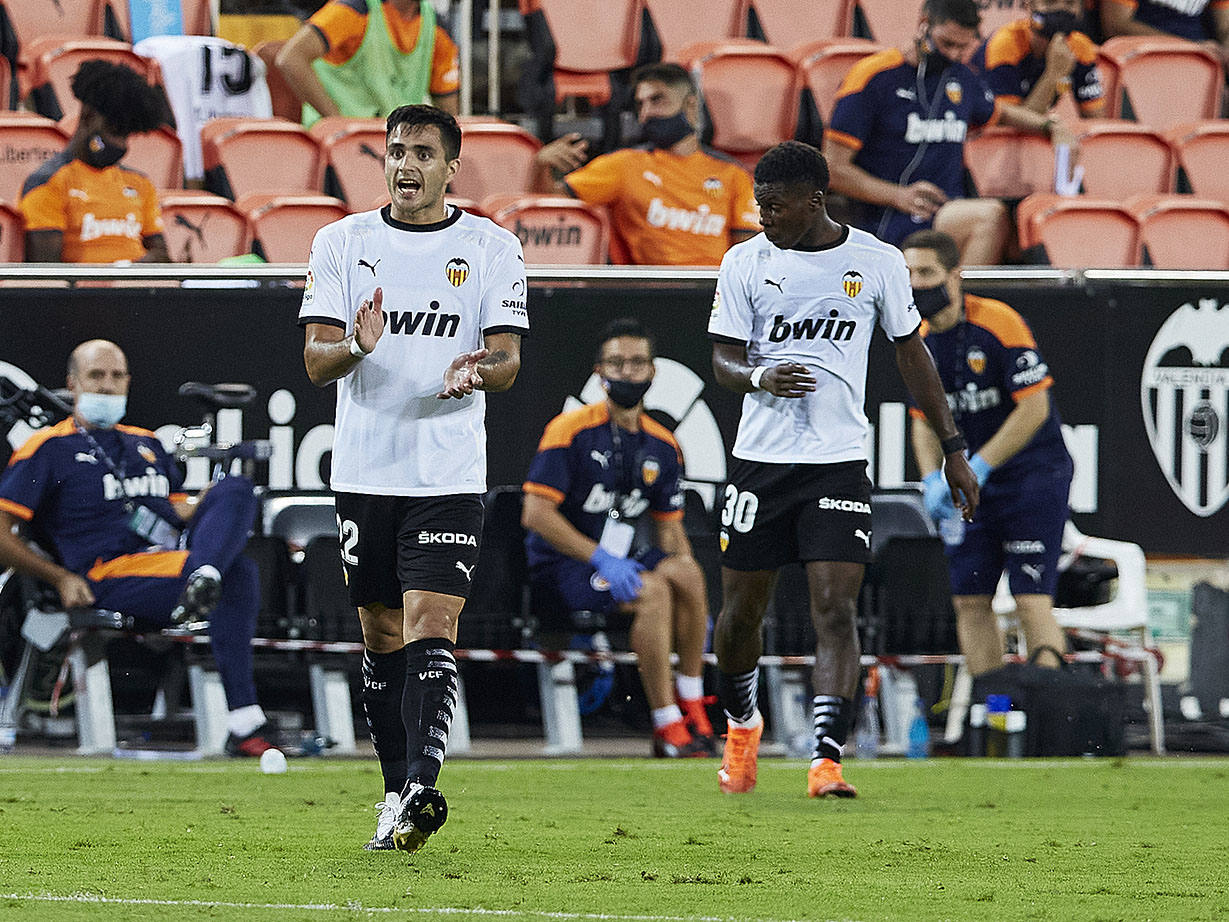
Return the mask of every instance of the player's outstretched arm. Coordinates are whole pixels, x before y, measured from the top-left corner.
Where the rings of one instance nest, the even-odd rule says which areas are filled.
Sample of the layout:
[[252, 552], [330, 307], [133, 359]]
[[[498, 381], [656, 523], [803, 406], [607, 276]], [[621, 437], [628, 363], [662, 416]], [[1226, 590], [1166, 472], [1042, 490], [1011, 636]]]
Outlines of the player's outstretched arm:
[[305, 366], [312, 383], [322, 387], [346, 375], [368, 354], [375, 348], [383, 333], [382, 288], [376, 287], [371, 301], [364, 300], [355, 314], [354, 333], [348, 336], [338, 327], [324, 323], [307, 323], [304, 353]]
[[718, 341], [713, 344], [713, 371], [719, 384], [737, 393], [748, 393], [763, 390], [779, 397], [798, 398], [816, 390], [816, 378], [806, 366], [796, 363], [783, 363], [772, 365], [753, 366], [749, 362], [745, 345]]
[[965, 457], [963, 441], [949, 409], [941, 381], [930, 354], [918, 332], [914, 331], [911, 335], [895, 342], [897, 363], [901, 376], [914, 399], [942, 444], [946, 447], [954, 440], [959, 440], [960, 446], [944, 453], [944, 473], [950, 488], [952, 502], [960, 508], [966, 521], [971, 521], [979, 501], [978, 482]]

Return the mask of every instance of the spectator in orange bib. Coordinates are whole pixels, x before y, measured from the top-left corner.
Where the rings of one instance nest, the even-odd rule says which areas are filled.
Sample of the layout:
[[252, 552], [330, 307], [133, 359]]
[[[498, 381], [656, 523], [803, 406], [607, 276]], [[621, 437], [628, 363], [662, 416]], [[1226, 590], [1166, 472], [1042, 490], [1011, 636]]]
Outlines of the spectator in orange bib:
[[542, 147], [538, 154], [537, 191], [571, 195], [592, 204], [609, 206], [612, 219], [612, 261], [634, 264], [718, 265], [729, 246], [752, 237], [760, 228], [749, 174], [738, 163], [702, 148], [698, 128], [700, 107], [695, 85], [685, 68], [669, 62], [643, 66], [632, 75], [633, 98], [644, 144], [597, 157], [586, 164], [587, 142], [572, 132]]
[[127, 152], [129, 135], [156, 130], [170, 112], [161, 94], [140, 75], [124, 65], [96, 59], [83, 62], [72, 79], [72, 93], [83, 104], [77, 128], [64, 151], [46, 162], [25, 181], [18, 207], [26, 224], [26, 261], [84, 263], [142, 262], [170, 262], [155, 187], [145, 175], [120, 163]]

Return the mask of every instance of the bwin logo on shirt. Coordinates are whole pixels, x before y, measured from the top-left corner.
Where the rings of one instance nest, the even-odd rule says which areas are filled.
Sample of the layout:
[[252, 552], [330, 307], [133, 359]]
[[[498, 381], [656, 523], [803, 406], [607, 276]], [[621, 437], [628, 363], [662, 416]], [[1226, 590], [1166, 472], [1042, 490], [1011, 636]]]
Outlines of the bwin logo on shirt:
[[437, 301], [431, 301], [429, 305], [430, 311], [387, 311], [389, 333], [413, 335], [419, 333], [424, 336], [431, 336], [451, 338], [457, 336], [461, 317], [456, 314], [438, 313], [441, 304]]
[[769, 341], [774, 342], [782, 342], [790, 338], [811, 340], [824, 339], [836, 342], [851, 340], [857, 324], [854, 320], [840, 319], [839, 311], [831, 309], [827, 319], [808, 317], [788, 323], [782, 314], [776, 315], [769, 333]]

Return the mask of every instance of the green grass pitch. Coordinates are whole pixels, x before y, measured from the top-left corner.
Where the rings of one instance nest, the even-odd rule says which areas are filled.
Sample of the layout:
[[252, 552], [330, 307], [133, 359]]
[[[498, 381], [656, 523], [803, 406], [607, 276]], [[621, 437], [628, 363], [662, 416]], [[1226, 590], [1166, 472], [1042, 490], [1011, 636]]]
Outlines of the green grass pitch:
[[19, 756], [0, 758], [0, 920], [122, 920], [563, 919], [651, 922], [714, 920], [1229, 920], [1229, 760], [1217, 758], [1038, 761], [956, 760], [850, 762], [846, 775], [862, 792], [857, 800], [811, 801], [805, 795], [805, 763], [764, 758], [754, 794], [728, 797], [717, 792], [714, 760], [663, 763], [648, 760], [450, 761], [440, 781], [451, 807], [448, 822], [417, 856], [361, 849], [372, 830], [381, 781], [373, 761], [294, 760], [287, 775], [263, 776], [253, 762], [156, 763]]

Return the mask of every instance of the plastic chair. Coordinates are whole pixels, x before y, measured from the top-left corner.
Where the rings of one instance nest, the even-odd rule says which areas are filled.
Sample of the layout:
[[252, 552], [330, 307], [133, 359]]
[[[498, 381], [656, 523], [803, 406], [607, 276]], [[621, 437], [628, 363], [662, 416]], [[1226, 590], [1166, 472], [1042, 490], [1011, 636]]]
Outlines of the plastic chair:
[[0, 262], [11, 263], [20, 263], [24, 261], [24, 220], [14, 207], [6, 202], [0, 202]]
[[1131, 117], [1158, 130], [1164, 130], [1185, 123], [1214, 118], [1219, 115], [1223, 76], [1221, 63], [1210, 51], [1188, 40], [1163, 36], [1118, 36], [1110, 39], [1100, 46], [1098, 61], [1106, 91], [1108, 117]]
[[324, 191], [344, 200], [355, 210], [360, 210], [364, 204], [381, 196], [387, 202], [387, 186], [384, 175], [385, 119], [363, 119], [339, 116], [321, 118], [307, 130], [319, 145], [324, 173]]
[[82, 61], [99, 58], [125, 65], [145, 76], [151, 85], [161, 86], [161, 73], [157, 61], [136, 54], [128, 43], [104, 38], [50, 36], [34, 40], [22, 49], [22, 62], [18, 75], [22, 98], [28, 97], [38, 113], [56, 120], [67, 118], [75, 121], [79, 114], [80, 103], [71, 92], [71, 81]]
[[268, 263], [306, 263], [315, 234], [320, 228], [349, 214], [344, 202], [330, 196], [307, 194], [253, 194], [236, 202], [236, 208], [248, 216], [255, 240], [253, 247]]
[[494, 193], [527, 194], [532, 191], [536, 167], [535, 156], [541, 145], [533, 135], [517, 125], [499, 121], [461, 119], [462, 133], [461, 165], [449, 188], [456, 195], [479, 202]]
[[293, 122], [300, 122], [302, 118], [302, 100], [282, 75], [276, 64], [276, 57], [286, 42], [283, 40], [266, 40], [255, 45], [252, 52], [266, 64], [266, 79], [272, 102], [273, 116]]
[[[908, 44], [916, 34], [923, 0], [854, 0], [854, 34], [866, 36], [877, 42], [894, 47]], [[865, 32], [859, 31], [859, 27], [865, 28]]]
[[1179, 126], [1171, 130], [1167, 136], [1174, 150], [1179, 173], [1179, 190], [1187, 187], [1197, 195], [1215, 198], [1229, 203], [1229, 171], [1225, 168], [1229, 161], [1229, 120], [1216, 119]]
[[750, 0], [750, 4], [768, 42], [779, 47], [793, 47], [799, 44], [822, 41], [851, 35], [853, 0]]
[[228, 199], [197, 191], [170, 191], [160, 195], [159, 200], [163, 218], [165, 239], [172, 260], [181, 263], [215, 263], [224, 258], [246, 254], [252, 250], [252, 231], [246, 215], [241, 212]]
[[24, 182], [45, 161], [63, 151], [69, 138], [56, 122], [33, 113], [15, 112], [0, 112], [0, 147], [5, 153], [0, 159], [0, 200], [15, 203], [19, 200]]
[[693, 73], [713, 128], [712, 146], [733, 156], [751, 168], [765, 150], [779, 142], [793, 138], [798, 122], [798, 78], [793, 62], [781, 50], [750, 40], [694, 44], [682, 52], [683, 62]]
[[55, 3], [50, 0], [1, 0], [0, 5], [18, 46], [22, 48], [40, 37], [52, 35], [83, 37], [93, 35], [101, 35], [99, 7], [97, 0], [64, 0]]
[[1075, 126], [1079, 132], [1080, 152], [1079, 163], [1084, 169], [1083, 190], [1087, 195], [1108, 198], [1119, 198], [1139, 193], [1163, 193], [1173, 190], [1174, 176], [1172, 148], [1163, 136], [1147, 126], [1120, 120], [1085, 120]]
[[594, 105], [604, 104], [611, 96], [609, 72], [630, 68], [636, 63], [639, 41], [642, 0], [541, 0], [540, 6], [549, 26], [556, 48], [554, 71], [557, 102], [571, 96], [587, 97]]
[[321, 536], [338, 535], [338, 526], [334, 498], [330, 495], [288, 495], [267, 497], [262, 507], [262, 520], [264, 533], [282, 538], [287, 544], [294, 558], [301, 561], [303, 551], [313, 538]]
[[1033, 194], [1021, 201], [1017, 213], [1021, 246], [1025, 249], [1043, 244], [1052, 266], [1066, 268], [1105, 268], [1139, 266], [1139, 226], [1133, 214], [1118, 202], [1082, 197], [1065, 197], [1052, 194]]
[[809, 89], [821, 118], [826, 125], [830, 120], [837, 92], [850, 68], [862, 58], [886, 49], [887, 46], [865, 39], [853, 38], [838, 38], [810, 42], [794, 47], [788, 55], [796, 64], [803, 86]]
[[322, 187], [321, 155], [316, 142], [301, 125], [277, 119], [218, 118], [206, 123], [201, 133], [206, 188], [217, 194], [236, 200], [258, 193], [317, 193]]
[[746, 11], [745, 0], [645, 0], [645, 5], [661, 48], [661, 59], [665, 61], [682, 61], [680, 55], [684, 48], [698, 42], [716, 42], [731, 38], [745, 38]]
[[[182, 141], [174, 130], [165, 124], [155, 131], [132, 134], [128, 139], [128, 151], [123, 160], [124, 165], [144, 173], [158, 189], [179, 189], [183, 187], [184, 178]], [[77, 126], [76, 116], [62, 119], [59, 126], [67, 138], [72, 136]]]
[[1141, 242], [1149, 262], [1157, 268], [1175, 270], [1229, 270], [1229, 205], [1220, 201], [1184, 195], [1166, 195], [1139, 195], [1128, 198], [1124, 204], [1134, 213], [1140, 223]]
[[606, 264], [609, 252], [609, 225], [605, 210], [574, 199], [550, 196], [524, 196], [497, 207], [483, 201], [483, 207], [497, 224], [513, 232], [520, 238], [526, 263], [545, 265], [577, 265]]
[[1020, 199], [1037, 192], [1048, 193], [1054, 189], [1055, 170], [1053, 148], [1048, 140], [1038, 135], [1025, 133], [1005, 126], [993, 126], [971, 135], [965, 144], [965, 164], [970, 173], [979, 196], [989, 198]]

